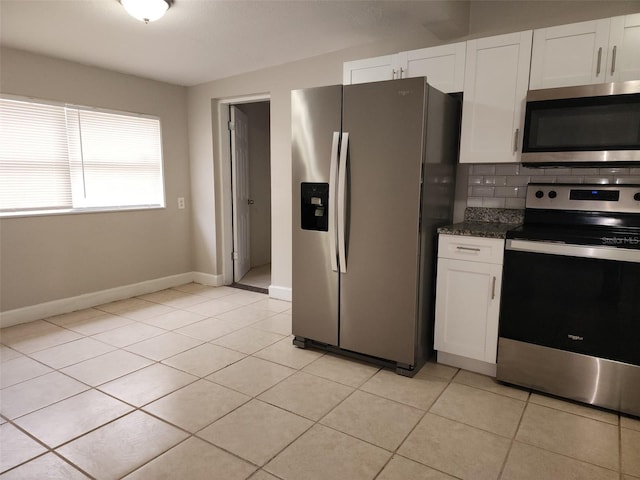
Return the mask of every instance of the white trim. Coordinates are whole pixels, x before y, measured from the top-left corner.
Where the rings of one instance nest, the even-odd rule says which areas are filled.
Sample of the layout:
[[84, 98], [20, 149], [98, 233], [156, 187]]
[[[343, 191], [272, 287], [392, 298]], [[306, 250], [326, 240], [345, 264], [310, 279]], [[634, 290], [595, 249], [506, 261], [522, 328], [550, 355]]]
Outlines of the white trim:
[[224, 285], [223, 276], [219, 275], [210, 274], [199, 272], [193, 272], [193, 277], [192, 281], [198, 283], [209, 286], [213, 286], [215, 287]]
[[437, 353], [437, 363], [439, 363], [463, 369], [492, 377], [496, 377], [496, 364], [482, 361], [461, 356], [445, 352], [439, 351]]
[[229, 137], [226, 137], [226, 142], [221, 141], [226, 133], [228, 136], [228, 130], [225, 131], [226, 126], [230, 120], [229, 105], [221, 101], [218, 106], [219, 110], [220, 140], [219, 164], [215, 166], [219, 175], [219, 183], [216, 185], [221, 193], [220, 198], [220, 219], [216, 221], [216, 229], [218, 233], [222, 252], [221, 258], [218, 258], [218, 265], [223, 277], [224, 284], [229, 284], [233, 283], [233, 262], [232, 258], [233, 246], [232, 212], [231, 169], [231, 150]]
[[286, 301], [291, 302], [292, 300], [292, 287], [286, 287], [270, 285], [269, 288], [269, 296], [272, 298]]
[[269, 101], [271, 97], [270, 93], [262, 93], [258, 94], [227, 98], [223, 98], [218, 100], [221, 104], [228, 104], [226, 105], [235, 104], [252, 103], [256, 102], [265, 101]]
[[219, 286], [223, 284], [221, 275], [215, 275], [198, 272], [188, 272], [180, 274], [159, 278], [142, 282], [84, 294], [6, 311], [0, 313], [0, 328], [7, 327], [87, 308], [106, 303], [129, 298], [153, 292], [194, 282], [212, 286]]

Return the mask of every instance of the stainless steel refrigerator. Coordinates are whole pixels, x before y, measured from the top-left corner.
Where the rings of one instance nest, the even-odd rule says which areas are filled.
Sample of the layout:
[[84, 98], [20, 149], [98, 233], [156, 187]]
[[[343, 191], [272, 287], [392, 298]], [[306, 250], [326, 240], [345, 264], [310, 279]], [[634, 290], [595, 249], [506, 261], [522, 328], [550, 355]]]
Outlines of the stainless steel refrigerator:
[[436, 228], [451, 222], [459, 132], [459, 101], [430, 87], [423, 77], [353, 85], [339, 85], [292, 91], [293, 270], [292, 309], [294, 344], [300, 347], [314, 345], [337, 352], [360, 356], [395, 367], [397, 372], [411, 377], [429, 355], [432, 345]]

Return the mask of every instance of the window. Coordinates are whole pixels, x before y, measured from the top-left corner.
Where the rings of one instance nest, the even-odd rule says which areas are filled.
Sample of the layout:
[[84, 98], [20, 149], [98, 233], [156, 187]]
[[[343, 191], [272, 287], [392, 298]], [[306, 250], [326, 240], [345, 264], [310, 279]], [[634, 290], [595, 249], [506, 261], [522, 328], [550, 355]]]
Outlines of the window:
[[160, 122], [156, 117], [49, 103], [37, 103], [25, 99], [0, 98], [0, 215], [52, 212], [80, 211], [164, 207], [161, 137]]

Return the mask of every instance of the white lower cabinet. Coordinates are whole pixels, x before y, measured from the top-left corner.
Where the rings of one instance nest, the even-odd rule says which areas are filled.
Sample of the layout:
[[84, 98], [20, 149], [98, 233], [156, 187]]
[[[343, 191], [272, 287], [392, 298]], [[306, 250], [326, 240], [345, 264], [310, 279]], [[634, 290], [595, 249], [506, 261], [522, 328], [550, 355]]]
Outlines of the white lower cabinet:
[[[483, 362], [495, 365], [496, 361], [504, 240], [500, 239], [449, 235], [440, 235], [437, 274], [435, 325], [435, 347], [440, 362], [441, 354]], [[479, 371], [468, 364], [456, 364], [456, 366]], [[480, 370], [484, 373], [490, 373], [486, 369]]]

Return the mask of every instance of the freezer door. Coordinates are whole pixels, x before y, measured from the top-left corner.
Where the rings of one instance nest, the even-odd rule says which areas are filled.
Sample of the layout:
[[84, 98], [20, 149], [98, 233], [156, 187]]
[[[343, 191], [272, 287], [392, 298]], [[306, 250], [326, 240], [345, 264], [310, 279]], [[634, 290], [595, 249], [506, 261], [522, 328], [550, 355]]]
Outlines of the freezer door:
[[292, 251], [292, 332], [295, 336], [337, 346], [338, 340], [338, 276], [335, 252], [335, 215], [331, 210], [334, 205], [336, 182], [330, 178], [332, 173], [337, 176], [336, 159], [332, 170], [332, 156], [336, 158], [341, 124], [342, 85], [292, 91], [292, 196], [293, 200]]
[[425, 87], [424, 78], [411, 79], [344, 86], [343, 105], [343, 135], [349, 132], [348, 163], [346, 187], [346, 201], [346, 272], [341, 274], [340, 319], [340, 347], [345, 349], [410, 365], [414, 364], [418, 297], [420, 208], [424, 129]]

